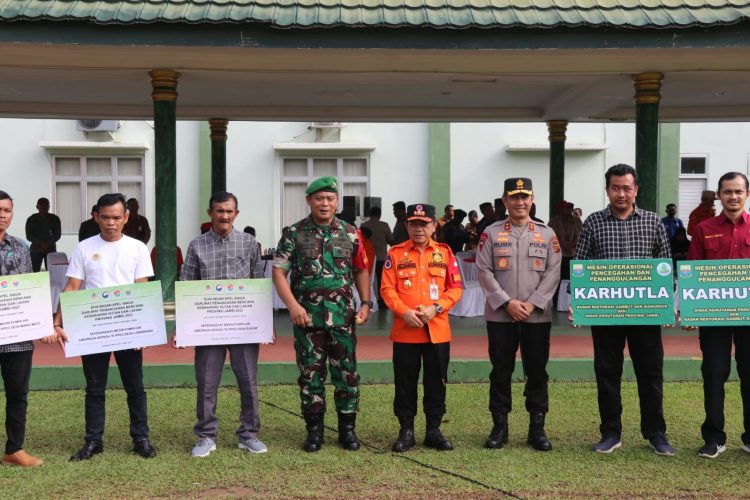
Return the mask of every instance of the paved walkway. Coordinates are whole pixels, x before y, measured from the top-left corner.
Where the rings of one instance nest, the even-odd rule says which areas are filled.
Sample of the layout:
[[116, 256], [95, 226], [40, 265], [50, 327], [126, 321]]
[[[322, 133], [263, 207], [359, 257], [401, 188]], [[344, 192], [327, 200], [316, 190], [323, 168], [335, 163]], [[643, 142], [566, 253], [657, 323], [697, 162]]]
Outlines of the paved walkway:
[[[455, 360], [487, 360], [487, 340], [484, 334], [484, 323], [482, 318], [451, 318], [454, 335], [451, 347], [451, 358]], [[572, 329], [563, 315], [557, 315], [553, 324], [550, 359], [593, 358], [592, 342], [587, 329]], [[387, 336], [390, 325], [389, 313], [375, 313], [369, 325], [358, 330], [358, 343], [357, 356], [360, 361], [382, 361], [391, 359], [391, 343]], [[261, 347], [260, 362], [294, 362], [293, 341], [288, 317], [285, 312], [275, 313], [274, 320], [278, 334], [278, 339], [275, 345], [265, 345]], [[701, 357], [697, 334], [685, 332], [678, 329], [663, 329], [663, 342], [666, 357]], [[168, 345], [147, 348], [144, 352], [144, 361], [148, 364], [193, 364], [193, 349], [174, 349]], [[66, 359], [58, 345], [50, 346], [35, 342], [34, 366], [73, 366], [80, 365], [80, 357]]]

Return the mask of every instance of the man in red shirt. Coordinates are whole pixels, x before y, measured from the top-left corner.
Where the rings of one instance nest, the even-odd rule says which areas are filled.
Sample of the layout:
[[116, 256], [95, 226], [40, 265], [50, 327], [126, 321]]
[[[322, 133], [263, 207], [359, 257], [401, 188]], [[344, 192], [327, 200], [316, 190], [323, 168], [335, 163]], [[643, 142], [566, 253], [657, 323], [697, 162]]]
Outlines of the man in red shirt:
[[703, 190], [701, 196], [701, 203], [690, 214], [687, 229], [687, 234], [690, 236], [694, 236], [695, 228], [703, 221], [712, 218], [716, 215], [716, 210], [714, 204], [716, 197], [715, 191]]
[[392, 449], [396, 452], [406, 451], [415, 445], [414, 420], [417, 411], [419, 371], [423, 363], [424, 367], [423, 383], [424, 389], [423, 403], [427, 426], [424, 445], [442, 451], [453, 450], [453, 445], [442, 434], [439, 428], [445, 411], [446, 384], [451, 334], [448, 312], [462, 296], [461, 279], [457, 263], [449, 246], [432, 240], [436, 227], [434, 205], [418, 204], [408, 206], [406, 226], [410, 239], [391, 248], [384, 263], [383, 280], [381, 287], [381, 296], [394, 315], [390, 337], [393, 342], [393, 361], [395, 386], [394, 413], [398, 417], [401, 429]]
[[[750, 453], [750, 325], [724, 327], [700, 327], [699, 332], [700, 346], [703, 354], [702, 373], [704, 381], [704, 405], [706, 417], [700, 431], [706, 444], [699, 450], [698, 455], [705, 458], [715, 458], [726, 449], [726, 434], [724, 430], [724, 385], [730, 373], [732, 344], [734, 340], [736, 361], [744, 412], [743, 450]], [[750, 259], [750, 217], [745, 210], [749, 186], [747, 177], [742, 173], [728, 172], [719, 179], [718, 191], [723, 210], [720, 215], [706, 220], [695, 228], [688, 254], [688, 260]]]

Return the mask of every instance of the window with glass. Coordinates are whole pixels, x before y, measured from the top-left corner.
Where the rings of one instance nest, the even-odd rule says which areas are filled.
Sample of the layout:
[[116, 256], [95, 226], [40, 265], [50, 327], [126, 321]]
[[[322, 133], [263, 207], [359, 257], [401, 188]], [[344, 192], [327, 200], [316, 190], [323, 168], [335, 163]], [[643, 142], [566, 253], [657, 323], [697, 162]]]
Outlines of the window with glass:
[[77, 233], [81, 222], [89, 218], [91, 208], [102, 194], [117, 192], [121, 193], [127, 198], [136, 198], [140, 201], [141, 211], [145, 211], [143, 196], [144, 178], [144, 157], [127, 155], [119, 156], [54, 156], [54, 211], [61, 219], [63, 233]]
[[369, 157], [341, 157], [337, 158], [282, 158], [282, 221], [283, 227], [289, 225], [307, 216], [309, 212], [305, 199], [305, 189], [312, 180], [324, 176], [332, 176], [337, 178], [339, 189], [339, 196], [338, 213], [344, 208], [344, 196], [354, 196], [359, 197], [361, 207], [364, 197], [369, 195]]

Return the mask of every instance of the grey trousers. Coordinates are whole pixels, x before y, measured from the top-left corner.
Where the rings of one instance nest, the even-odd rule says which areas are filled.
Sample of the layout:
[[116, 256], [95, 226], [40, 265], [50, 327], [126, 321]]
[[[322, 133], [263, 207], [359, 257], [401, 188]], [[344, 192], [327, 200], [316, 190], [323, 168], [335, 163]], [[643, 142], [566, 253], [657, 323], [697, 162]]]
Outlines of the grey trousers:
[[231, 365], [236, 377], [241, 398], [240, 424], [235, 433], [241, 438], [246, 439], [256, 436], [260, 428], [260, 423], [256, 377], [259, 348], [259, 344], [240, 344], [242, 345], [200, 346], [195, 348], [195, 365], [197, 388], [197, 402], [196, 406], [197, 422], [194, 427], [194, 432], [197, 436], [215, 438], [217, 434], [218, 420], [216, 416], [217, 400], [217, 394], [227, 350], [229, 351]]

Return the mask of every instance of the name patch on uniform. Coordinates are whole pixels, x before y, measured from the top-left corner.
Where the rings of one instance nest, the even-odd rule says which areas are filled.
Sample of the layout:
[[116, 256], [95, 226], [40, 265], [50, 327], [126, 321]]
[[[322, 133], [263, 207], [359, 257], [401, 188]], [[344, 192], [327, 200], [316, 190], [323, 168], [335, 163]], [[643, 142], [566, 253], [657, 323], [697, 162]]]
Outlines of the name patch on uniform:
[[398, 263], [397, 268], [398, 269], [400, 270], [405, 269], [409, 269], [416, 268], [417, 266], [415, 262], [411, 261], [403, 261]]
[[715, 234], [713, 235], [704, 235], [704, 239], [709, 239], [720, 238], [724, 235], [720, 234]]
[[443, 262], [429, 262], [428, 265], [429, 268], [442, 268], [447, 269], [447, 263]]

